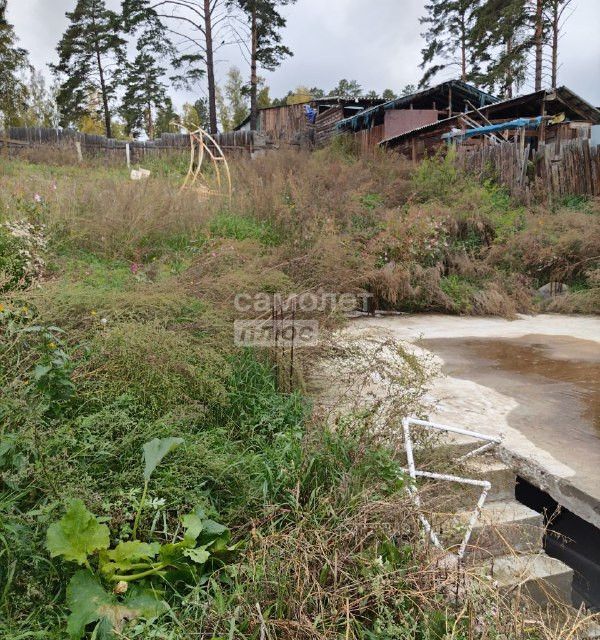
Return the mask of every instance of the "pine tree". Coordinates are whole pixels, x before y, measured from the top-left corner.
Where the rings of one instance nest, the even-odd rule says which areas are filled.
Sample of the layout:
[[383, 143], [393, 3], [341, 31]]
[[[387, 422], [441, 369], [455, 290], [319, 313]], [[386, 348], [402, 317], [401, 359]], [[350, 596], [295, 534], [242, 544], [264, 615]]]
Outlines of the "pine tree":
[[515, 88], [519, 89], [530, 77], [535, 91], [541, 90], [544, 80], [545, 48], [550, 47], [550, 83], [554, 86], [557, 82], [559, 41], [565, 19], [565, 11], [573, 0], [485, 0], [476, 12], [477, 20], [473, 31], [474, 47], [474, 54], [482, 63], [480, 82], [493, 91], [497, 88], [508, 97], [512, 96]]
[[419, 86], [426, 86], [435, 75], [451, 66], [458, 66], [460, 70], [460, 78], [465, 82], [471, 80], [476, 70], [470, 65], [469, 44], [472, 40], [472, 30], [475, 24], [475, 12], [482, 0], [432, 0], [425, 5], [426, 15], [420, 19], [421, 24], [427, 25], [427, 29], [423, 36], [426, 41], [426, 46], [422, 50], [422, 61], [420, 67], [426, 70]]
[[397, 94], [391, 89], [388, 88], [383, 91], [382, 95], [382, 99], [383, 99], [389, 102], [397, 98]]
[[279, 11], [279, 7], [295, 3], [297, 0], [238, 0], [239, 6], [246, 15], [249, 24], [250, 38], [250, 45], [249, 49], [251, 66], [250, 81], [250, 126], [252, 130], [256, 130], [258, 114], [259, 68], [271, 71], [277, 68], [285, 57], [293, 55], [290, 49], [282, 44], [281, 30], [286, 26], [286, 21]]
[[547, 11], [547, 18], [549, 23], [551, 36], [550, 46], [551, 48], [551, 87], [555, 88], [558, 83], [559, 55], [559, 48], [560, 36], [567, 18], [565, 12], [572, 4], [573, 0], [549, 0]]
[[166, 67], [160, 65], [159, 60], [168, 60], [173, 58], [174, 50], [162, 24], [157, 18], [141, 20], [139, 14], [135, 16], [124, 6], [123, 20], [129, 33], [137, 34], [136, 56], [133, 62], [127, 64], [126, 75], [124, 83], [125, 90], [120, 111], [125, 122], [127, 134], [137, 136], [143, 131], [152, 140], [156, 134], [156, 118], [159, 111], [165, 106], [167, 98], [167, 87], [165, 83]]
[[100, 96], [102, 117], [106, 136], [112, 137], [111, 121], [113, 104], [121, 72], [125, 65], [125, 41], [122, 36], [122, 27], [120, 17], [114, 12], [106, 8], [104, 0], [78, 0], [74, 11], [66, 14], [69, 24], [58, 46], [59, 62], [53, 68], [56, 74], [64, 79], [61, 83], [57, 98], [63, 125], [72, 123], [83, 116], [89, 114], [88, 105], [90, 95], [96, 93]]
[[472, 33], [472, 54], [479, 62], [479, 71], [476, 76], [477, 82], [489, 90], [509, 98], [513, 96], [514, 91], [522, 87], [527, 77], [529, 51], [531, 50], [530, 17], [526, 5], [527, 0], [486, 0], [476, 11], [476, 21]]
[[164, 133], [173, 133], [176, 128], [173, 122], [180, 120], [179, 115], [174, 108], [171, 98], [167, 97], [163, 105], [159, 108], [156, 116], [155, 129], [155, 137], [159, 137]]
[[7, 4], [6, 0], [0, 0], [0, 122], [5, 126], [12, 124], [23, 110], [27, 108], [27, 89], [21, 78], [21, 73], [29, 67], [27, 51], [17, 46], [17, 39], [13, 27], [6, 18], [6, 10]]
[[[164, 26], [167, 33], [176, 36], [178, 53], [172, 61], [175, 67], [180, 73], [171, 79], [188, 88], [206, 76], [208, 94], [209, 119], [208, 128], [212, 134], [217, 132], [216, 82], [215, 77], [215, 53], [230, 41], [231, 15], [233, 11], [234, 0], [123, 0], [123, 13], [128, 21], [160, 21]], [[200, 69], [199, 62], [206, 68]]]

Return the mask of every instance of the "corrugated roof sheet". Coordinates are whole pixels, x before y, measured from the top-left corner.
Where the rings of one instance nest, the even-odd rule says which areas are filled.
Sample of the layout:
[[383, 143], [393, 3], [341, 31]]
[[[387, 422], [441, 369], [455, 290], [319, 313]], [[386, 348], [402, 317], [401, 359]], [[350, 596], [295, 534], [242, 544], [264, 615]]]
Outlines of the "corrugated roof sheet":
[[[566, 107], [579, 112], [594, 124], [600, 124], [600, 110], [592, 106], [569, 89], [563, 86], [553, 90], [542, 90], [514, 98], [504, 99], [478, 109], [484, 114], [492, 110], [500, 109], [505, 106], [517, 106], [533, 100], [540, 99], [546, 96], [550, 98], [554, 96], [562, 102]], [[381, 141], [380, 146], [385, 146], [391, 143], [400, 141], [407, 137], [434, 130], [438, 127], [443, 127], [459, 119], [464, 114], [458, 114], [449, 118], [442, 119], [435, 123], [425, 125]], [[477, 117], [477, 111], [474, 110], [466, 112], [466, 115]]]
[[338, 125], [338, 129], [349, 129], [356, 130], [369, 127], [373, 118], [377, 115], [380, 110], [386, 110], [397, 109], [409, 104], [417, 99], [426, 97], [431, 94], [438, 93], [441, 89], [445, 92], [450, 88], [455, 89], [465, 95], [477, 100], [480, 107], [498, 102], [498, 98], [481, 90], [474, 86], [459, 80], [451, 80], [440, 84], [390, 101], [367, 109], [356, 115], [341, 121]]

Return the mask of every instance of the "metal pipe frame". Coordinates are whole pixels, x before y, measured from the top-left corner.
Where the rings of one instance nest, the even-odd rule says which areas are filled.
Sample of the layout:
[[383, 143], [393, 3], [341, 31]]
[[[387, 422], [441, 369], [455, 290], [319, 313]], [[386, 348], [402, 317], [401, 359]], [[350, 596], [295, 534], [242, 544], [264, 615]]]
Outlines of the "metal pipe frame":
[[459, 428], [421, 420], [413, 418], [404, 418], [402, 422], [409, 474], [412, 481], [408, 486], [407, 490], [418, 510], [418, 516], [425, 532], [436, 548], [446, 551], [427, 518], [420, 512], [422, 504], [416, 483], [417, 477], [422, 477], [467, 485], [482, 487], [482, 491], [468, 524], [456, 556], [459, 562], [463, 561], [473, 530], [481, 516], [481, 512], [492, 484], [486, 481], [420, 470], [416, 468], [410, 426], [415, 425], [429, 429], [467, 436], [486, 443], [485, 444], [457, 460], [461, 461], [482, 453], [502, 443], [502, 438]]

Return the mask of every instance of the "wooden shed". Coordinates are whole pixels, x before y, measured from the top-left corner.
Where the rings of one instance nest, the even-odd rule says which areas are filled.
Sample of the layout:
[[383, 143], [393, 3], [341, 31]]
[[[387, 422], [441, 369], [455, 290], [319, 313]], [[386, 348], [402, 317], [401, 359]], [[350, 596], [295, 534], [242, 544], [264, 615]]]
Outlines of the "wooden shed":
[[450, 141], [474, 147], [512, 140], [517, 140], [535, 150], [539, 144], [577, 139], [590, 139], [592, 126], [600, 123], [600, 111], [578, 96], [565, 86], [554, 89], [543, 90], [476, 108], [390, 136], [386, 136], [379, 144], [383, 147], [395, 150], [415, 159], [434, 153]]

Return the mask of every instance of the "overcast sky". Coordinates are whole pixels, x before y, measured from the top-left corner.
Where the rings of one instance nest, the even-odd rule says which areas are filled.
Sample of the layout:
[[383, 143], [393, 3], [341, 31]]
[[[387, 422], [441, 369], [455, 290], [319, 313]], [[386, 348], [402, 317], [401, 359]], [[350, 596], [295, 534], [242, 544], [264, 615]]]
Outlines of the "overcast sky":
[[[332, 89], [340, 78], [356, 79], [366, 90], [374, 89], [380, 92], [389, 87], [397, 91], [407, 84], [418, 82], [421, 73], [418, 67], [422, 42], [418, 18], [423, 12], [424, 0], [298, 0], [294, 6], [286, 8], [288, 23], [283, 40], [294, 52], [294, 57], [286, 60], [278, 70], [272, 73], [261, 72], [271, 88], [271, 97], [280, 97], [299, 85]], [[566, 26], [561, 43], [559, 81], [596, 106], [600, 106], [600, 0], [574, 0], [574, 10]], [[47, 64], [55, 60], [55, 47], [67, 23], [64, 13], [75, 6], [75, 0], [8, 0], [8, 14], [15, 27], [22, 46], [29, 50], [33, 64], [39, 68], [47, 68]], [[221, 80], [233, 63], [246, 72], [245, 63], [238, 50], [234, 47], [219, 51], [218, 75]], [[180, 92], [175, 97], [178, 105], [191, 96]], [[108, 5], [117, 10], [121, 0], [107, 0]], [[441, 81], [455, 75], [455, 71], [438, 76]]]

